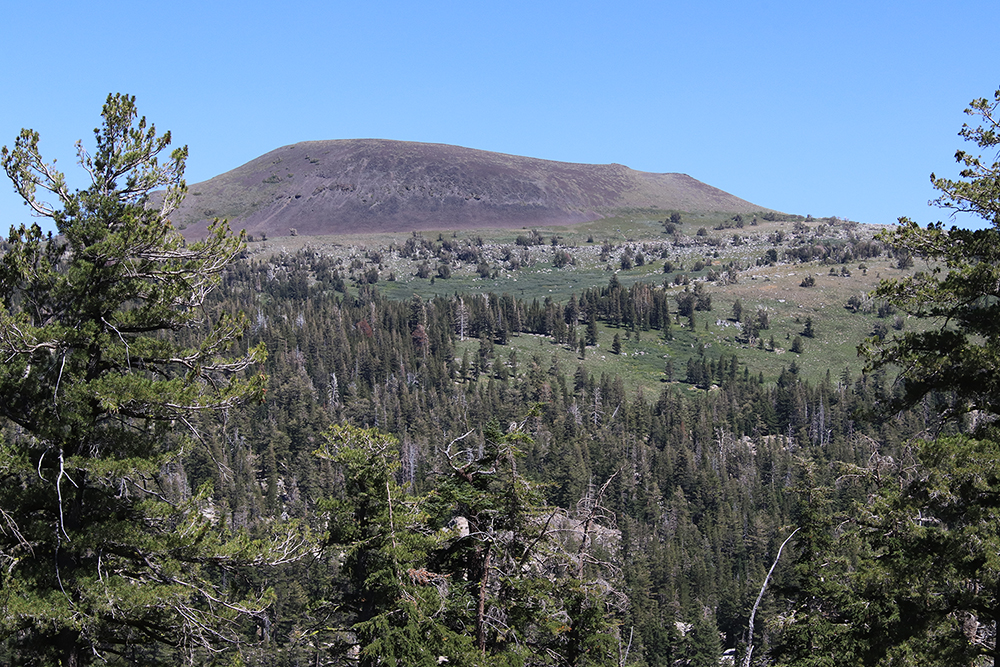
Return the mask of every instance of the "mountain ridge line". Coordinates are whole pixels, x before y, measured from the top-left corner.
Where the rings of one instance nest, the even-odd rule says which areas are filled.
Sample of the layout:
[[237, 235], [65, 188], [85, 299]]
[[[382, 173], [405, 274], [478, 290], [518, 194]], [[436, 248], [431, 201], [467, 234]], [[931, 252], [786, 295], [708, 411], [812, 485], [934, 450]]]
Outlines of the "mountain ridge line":
[[654, 173], [634, 170], [620, 164], [587, 164], [555, 161], [442, 144], [376, 139], [345, 139], [300, 142], [275, 149], [223, 174], [190, 186], [187, 198], [170, 219], [189, 239], [203, 236], [214, 217], [227, 218], [234, 229], [244, 229], [250, 234], [271, 236], [344, 234], [362, 232], [404, 232], [435, 229], [462, 229], [565, 225], [600, 219], [626, 209], [657, 209], [665, 211], [754, 213], [768, 210], [681, 173]]

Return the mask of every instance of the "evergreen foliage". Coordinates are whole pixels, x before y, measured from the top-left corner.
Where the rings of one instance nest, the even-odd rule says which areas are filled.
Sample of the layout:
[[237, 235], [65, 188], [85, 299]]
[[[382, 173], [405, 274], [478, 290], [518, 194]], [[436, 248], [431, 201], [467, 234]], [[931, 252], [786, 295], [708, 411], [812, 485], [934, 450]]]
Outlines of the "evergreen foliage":
[[[987, 226], [981, 229], [945, 228], [940, 222], [923, 228], [903, 217], [899, 226], [884, 233], [882, 239], [898, 253], [909, 254], [926, 262], [926, 268], [908, 278], [883, 281], [874, 294], [898, 310], [932, 323], [929, 328], [887, 338], [870, 338], [865, 349], [874, 366], [896, 365], [904, 369], [903, 404], [912, 405], [930, 392], [949, 393], [953, 398], [947, 407], [951, 414], [981, 413], [994, 414], [1000, 402], [1000, 390], [995, 369], [1000, 367], [1000, 176], [1000, 161], [986, 164], [981, 156], [959, 150], [956, 154], [962, 180], [955, 181], [930, 175], [933, 185], [942, 193], [935, 203], [944, 208], [979, 216]], [[1000, 101], [1000, 90], [991, 99], [976, 99], [965, 112], [980, 119], [977, 126], [964, 125], [959, 135], [984, 150], [995, 152], [1000, 142], [996, 114]]]
[[[692, 637], [680, 633], [674, 623], [693, 624], [700, 616], [721, 632], [721, 648], [736, 648], [746, 628], [747, 615], [781, 538], [788, 534], [796, 504], [790, 490], [801, 477], [797, 456], [860, 465], [870, 459], [874, 440], [893, 453], [903, 434], [932, 426], [918, 414], [895, 420], [868, 421], [874, 402], [888, 399], [884, 378], [875, 375], [810, 385], [800, 379], [793, 364], [772, 384], [740, 371], [738, 358], [695, 355], [693, 382], [709, 391], [691, 392], [682, 384], [665, 385], [659, 396], [628, 396], [620, 379], [553, 364], [545, 353], [516, 354], [497, 343], [496, 322], [522, 323], [511, 337], [566, 321], [565, 308], [495, 295], [392, 301], [368, 287], [349, 297], [328, 283], [308, 279], [331, 259], [304, 252], [235, 265], [227, 274], [220, 307], [258, 313], [250, 341], [261, 340], [273, 351], [266, 362], [270, 380], [266, 403], [248, 405], [231, 418], [245, 438], [250, 454], [266, 462], [261, 475], [277, 507], [270, 511], [328, 526], [316, 498], [352, 500], [341, 463], [311, 455], [331, 423], [375, 429], [396, 439], [385, 452], [385, 476], [401, 489], [399, 517], [416, 498], [439, 497], [447, 486], [453, 500], [477, 491], [454, 473], [444, 453], [457, 434], [471, 433], [456, 445], [470, 457], [491, 470], [488, 422], [515, 423], [531, 439], [518, 441], [517, 472], [541, 494], [541, 506], [575, 515], [580, 499], [624, 466], [607, 488], [602, 500], [621, 532], [620, 546], [601, 558], [609, 563], [620, 557], [627, 608], [607, 617], [619, 627], [608, 634], [634, 664], [664, 664], [690, 654]], [[270, 622], [295, 640], [276, 638], [268, 654], [334, 661], [364, 644], [349, 592], [356, 589], [336, 557], [348, 543], [330, 544], [309, 576], [315, 598], [341, 610], [330, 616], [304, 604], [292, 572], [272, 579], [281, 616]], [[440, 552], [429, 546], [400, 561], [404, 588], [411, 585], [409, 567], [439, 574], [453, 572], [430, 558]], [[455, 514], [456, 500], [435, 511], [418, 504], [424, 517], [413, 523], [419, 535], [435, 535]], [[586, 292], [577, 302], [581, 312], [611, 312], [611, 289]], [[394, 606], [389, 616], [403, 634], [421, 625], [421, 608]], [[465, 641], [475, 640], [475, 591], [457, 592], [453, 585], [449, 597], [466, 600]], [[466, 336], [475, 339], [466, 364], [456, 351], [461, 329], [457, 312], [464, 303]], [[230, 486], [225, 497], [236, 515], [252, 514], [247, 498]], [[549, 590], [547, 608], [568, 608], [572, 585]], [[475, 544], [464, 550], [460, 580], [475, 581]], [[758, 628], [774, 617], [777, 603], [769, 596], [758, 614]], [[487, 639], [488, 659], [501, 662], [509, 647]], [[832, 486], [834, 470], [820, 466], [815, 484]], [[839, 507], [859, 493], [854, 487], [838, 490]], [[523, 407], [537, 402], [540, 410], [524, 422]], [[623, 312], [642, 312], [619, 301]], [[275, 464], [266, 464], [273, 448]]]
[[[37, 224], [12, 230], [0, 266], [0, 342], [4, 363], [0, 369], [0, 414], [8, 423], [0, 455], [0, 556], [3, 560], [0, 605], [0, 655], [5, 663], [84, 665], [96, 660], [174, 663], [236, 649], [269, 603], [269, 593], [240, 576], [241, 567], [295, 558], [300, 542], [294, 531], [258, 542], [242, 531], [229, 533], [212, 518], [219, 511], [208, 485], [193, 491], [184, 483], [183, 454], [197, 445], [204, 414], [226, 411], [263, 394], [266, 377], [245, 372], [265, 359], [263, 345], [226, 357], [245, 326], [241, 317], [220, 313], [205, 322], [207, 300], [226, 267], [237, 258], [244, 244], [219, 223], [204, 242], [187, 246], [165, 218], [183, 195], [186, 148], [175, 149], [163, 165], [156, 158], [171, 142], [137, 115], [133, 98], [112, 94], [105, 104], [93, 156], [78, 145], [79, 162], [92, 181], [85, 190], [70, 191], [64, 176], [40, 157], [37, 132], [23, 130], [12, 149], [3, 148], [2, 162], [17, 191], [37, 214], [52, 218], [60, 236], [44, 238]], [[191, 344], [176, 343], [169, 335], [183, 330], [191, 333]], [[150, 200], [153, 189], [167, 187], [158, 207]], [[54, 205], [40, 199], [39, 189], [54, 197]]]
[[[574, 522], [557, 508], [545, 507], [537, 488], [518, 471], [517, 462], [525, 437], [519, 426], [503, 434], [494, 422], [487, 428], [481, 453], [459, 447], [472, 431], [452, 441], [442, 452], [444, 465], [432, 490], [418, 496], [406, 494], [393, 479], [396, 466], [392, 453], [397, 440], [376, 430], [334, 425], [320, 454], [338, 463], [344, 471], [343, 495], [329, 500], [331, 547], [344, 550], [343, 573], [349, 626], [361, 664], [432, 665], [443, 663], [463, 665], [571, 665], [608, 664], [612, 656], [614, 603], [622, 598], [600, 574], [593, 545], [599, 498]], [[583, 536], [579, 544], [559, 535], [566, 531]]]
[[[896, 337], [874, 342], [871, 373], [807, 383], [793, 361], [776, 379], [752, 376], [734, 355], [717, 356], [698, 345], [665, 361], [669, 381], [658, 394], [628, 394], [621, 378], [594, 370], [585, 347], [659, 330], [669, 340], [672, 319], [710, 311], [713, 299], [701, 280], [681, 293], [643, 282], [584, 290], [566, 303], [491, 293], [389, 301], [359, 267], [351, 286], [346, 260], [309, 250], [241, 260], [242, 244], [219, 225], [204, 244], [183, 245], [165, 218], [180, 192], [183, 152], [161, 167], [146, 159], [134, 182], [121, 175], [117, 187], [70, 193], [37, 154], [37, 136], [29, 132], [4, 157], [4, 166], [37, 211], [53, 215], [62, 234], [47, 240], [36, 227], [14, 231], [3, 255], [2, 410], [0, 517], [2, 663], [40, 663], [322, 665], [373, 664], [646, 665], [718, 664], [722, 651], [743, 648], [754, 600], [783, 540], [798, 527], [756, 612], [753, 659], [759, 664], [968, 664], [990, 658], [994, 544], [995, 446], [989, 436], [990, 380], [971, 375], [950, 386], [943, 367], [915, 367], [902, 394], [889, 382], [892, 362], [916, 359], [935, 338]], [[140, 147], [126, 154], [152, 157], [167, 144], [135, 117], [131, 98], [110, 98], [122, 141]], [[437, 260], [422, 270], [451, 266], [427, 246], [479, 265], [488, 259], [475, 245], [412, 237], [399, 252]], [[984, 327], [995, 298], [987, 294], [955, 311], [940, 340], [964, 331], [961, 316]], [[881, 249], [806, 243], [784, 260], [841, 259]], [[767, 310], [741, 304], [733, 313], [750, 345], [770, 326]], [[983, 327], [952, 349], [990, 363], [990, 332]], [[566, 365], [545, 346], [579, 346], [584, 362]], [[910, 315], [904, 298], [916, 282], [881, 297]], [[909, 445], [914, 433], [953, 433], [932, 445]], [[940, 417], [966, 413], [975, 438]], [[538, 353], [509, 343], [525, 334], [538, 335]], [[48, 187], [61, 204], [50, 209], [33, 194]], [[171, 186], [160, 207], [151, 206], [150, 188]], [[99, 151], [90, 168], [116, 162]], [[904, 407], [887, 420], [875, 407]], [[984, 265], [965, 277], [990, 277]]]
[[[1000, 359], [1000, 330], [997, 323], [1000, 210], [1000, 165], [959, 150], [955, 158], [963, 165], [960, 182], [930, 177], [941, 194], [939, 206], [977, 214], [990, 226], [980, 230], [946, 229], [939, 222], [923, 229], [907, 219], [881, 236], [904, 265], [916, 258], [926, 262], [926, 269], [904, 279], [883, 281], [873, 295], [883, 300], [886, 315], [898, 310], [926, 321], [926, 326], [891, 336], [883, 325], [861, 348], [873, 371], [899, 366], [901, 391], [880, 401], [883, 413], [920, 404], [925, 415], [939, 413], [930, 427], [913, 432], [918, 438], [893, 456], [878, 449], [866, 466], [847, 468], [868, 495], [851, 509], [852, 517], [826, 537], [813, 537], [816, 518], [809, 518], [810, 540], [800, 546], [801, 567], [805, 573], [834, 554], [851, 554], [848, 564], [834, 557], [837, 585], [802, 582], [798, 605], [811, 611], [797, 616], [784, 638], [781, 655], [793, 655], [795, 638], [806, 638], [804, 626], [820, 618], [820, 633], [808, 633], [814, 657], [803, 664], [830, 664], [828, 656], [837, 656], [837, 664], [892, 665], [998, 665], [997, 624], [1000, 617], [1000, 547], [996, 544], [1000, 474], [996, 426], [997, 387], [995, 378]], [[960, 136], [992, 151], [999, 143], [995, 113], [1000, 101], [999, 90], [993, 100], [974, 100], [967, 112], [981, 120], [977, 127], [963, 126]]]

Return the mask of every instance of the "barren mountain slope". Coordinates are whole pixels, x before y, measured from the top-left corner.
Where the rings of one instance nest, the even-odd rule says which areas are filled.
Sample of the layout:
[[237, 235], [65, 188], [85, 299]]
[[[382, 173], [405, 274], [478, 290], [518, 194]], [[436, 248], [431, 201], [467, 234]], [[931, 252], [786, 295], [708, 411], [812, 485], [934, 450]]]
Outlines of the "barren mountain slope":
[[227, 217], [235, 229], [245, 228], [249, 233], [284, 237], [292, 230], [301, 235], [349, 233], [361, 231], [398, 231], [566, 224], [596, 219], [622, 208], [657, 208], [665, 210], [747, 212], [765, 209], [681, 174], [658, 174], [635, 171], [619, 164], [593, 165], [557, 162], [444, 145], [384, 140], [362, 139], [304, 142], [277, 149], [227, 173], [192, 186], [183, 207], [172, 216], [175, 224], [191, 239], [202, 235], [212, 217]]

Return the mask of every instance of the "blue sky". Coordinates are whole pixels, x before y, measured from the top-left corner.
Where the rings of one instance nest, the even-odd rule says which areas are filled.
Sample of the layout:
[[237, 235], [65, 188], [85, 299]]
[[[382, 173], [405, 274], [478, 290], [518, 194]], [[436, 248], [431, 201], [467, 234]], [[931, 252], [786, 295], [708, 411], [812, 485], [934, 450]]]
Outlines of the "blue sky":
[[[90, 145], [102, 103], [110, 91], [136, 94], [140, 112], [190, 150], [187, 178], [190, 185], [236, 167], [268, 151], [297, 141], [367, 137], [443, 143], [567, 162], [618, 163], [650, 172], [682, 172], [767, 208], [886, 224], [904, 214], [922, 223], [947, 218], [946, 212], [928, 208], [930, 172], [952, 176], [966, 104], [1000, 87], [996, 42], [1000, 5], [996, 0], [937, 2], [912, 1], [576, 2], [553, 1], [463, 2], [191, 2], [153, 3], [38, 0], [6, 7], [0, 37], [5, 70], [0, 80], [0, 144], [11, 145], [23, 126], [40, 131], [43, 155], [56, 158], [74, 185], [83, 186], [74, 163], [74, 141]], [[31, 219], [6, 180], [0, 187], [0, 231]]]

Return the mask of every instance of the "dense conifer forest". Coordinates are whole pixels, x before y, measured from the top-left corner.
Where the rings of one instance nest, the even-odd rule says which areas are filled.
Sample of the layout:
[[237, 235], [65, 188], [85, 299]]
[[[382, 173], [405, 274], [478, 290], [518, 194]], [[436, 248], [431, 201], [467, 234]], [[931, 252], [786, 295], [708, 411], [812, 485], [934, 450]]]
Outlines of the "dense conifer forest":
[[[584, 570], [614, 591], [614, 600], [597, 601], [610, 639], [595, 664], [615, 664], [619, 650], [631, 643], [629, 665], [714, 664], [724, 649], [736, 649], [746, 637], [750, 609], [781, 542], [800, 524], [809, 493], [832, 489], [829, 512], [845, 511], [868, 491], [864, 483], [839, 483], [847, 467], [866, 467], [874, 456], [895, 456], [907, 434], [933, 428], [929, 410], [886, 421], [874, 413], [890, 392], [884, 375], [840, 376], [813, 385], [798, 378], [794, 362], [773, 382], [749, 374], [736, 356], [700, 360], [656, 396], [629, 396], [619, 379], [552, 364], [545, 345], [528, 359], [506, 353], [504, 343], [510, 337], [541, 333], [554, 345], [566, 317], [566, 304], [523, 303], [506, 294], [473, 299], [387, 300], [372, 286], [347, 297], [329, 259], [306, 251], [265, 261], [239, 263], [228, 273], [213, 305], [219, 312], [251, 312], [250, 346], [262, 341], [270, 352], [264, 369], [269, 378], [266, 399], [227, 414], [225, 428], [177, 466], [175, 484], [193, 490], [210, 483], [213, 503], [231, 530], [250, 529], [268, 517], [294, 517], [310, 523], [319, 535], [330, 526], [326, 502], [352, 494], [344, 468], [322, 452], [331, 424], [348, 424], [393, 437], [390, 456], [400, 499], [438, 495], [452, 473], [448, 444], [475, 460], [498, 441], [498, 433], [519, 433], [519, 473], [538, 493], [531, 510], [537, 522], [556, 509], [567, 521], [581, 521], [597, 503], [603, 508], [593, 521], [602, 529], [600, 567], [587, 562]], [[263, 656], [337, 663], [333, 644], [342, 643], [345, 657], [355, 635], [347, 630], [373, 613], [344, 603], [359, 587], [328, 547], [321, 555], [268, 576], [276, 597]], [[575, 297], [582, 331], [590, 316], [623, 322], [644, 290], [655, 295], [641, 330], [665, 326], [678, 310], [647, 285], [623, 291], [613, 280], [608, 289]], [[790, 610], [770, 595], [758, 613], [758, 641], [768, 642]], [[455, 355], [460, 327], [480, 344], [474, 358]], [[775, 586], [795, 587], [790, 571], [782, 568]], [[455, 517], [446, 514], [425, 530], [441, 530]], [[317, 617], [318, 602], [330, 608]]]

